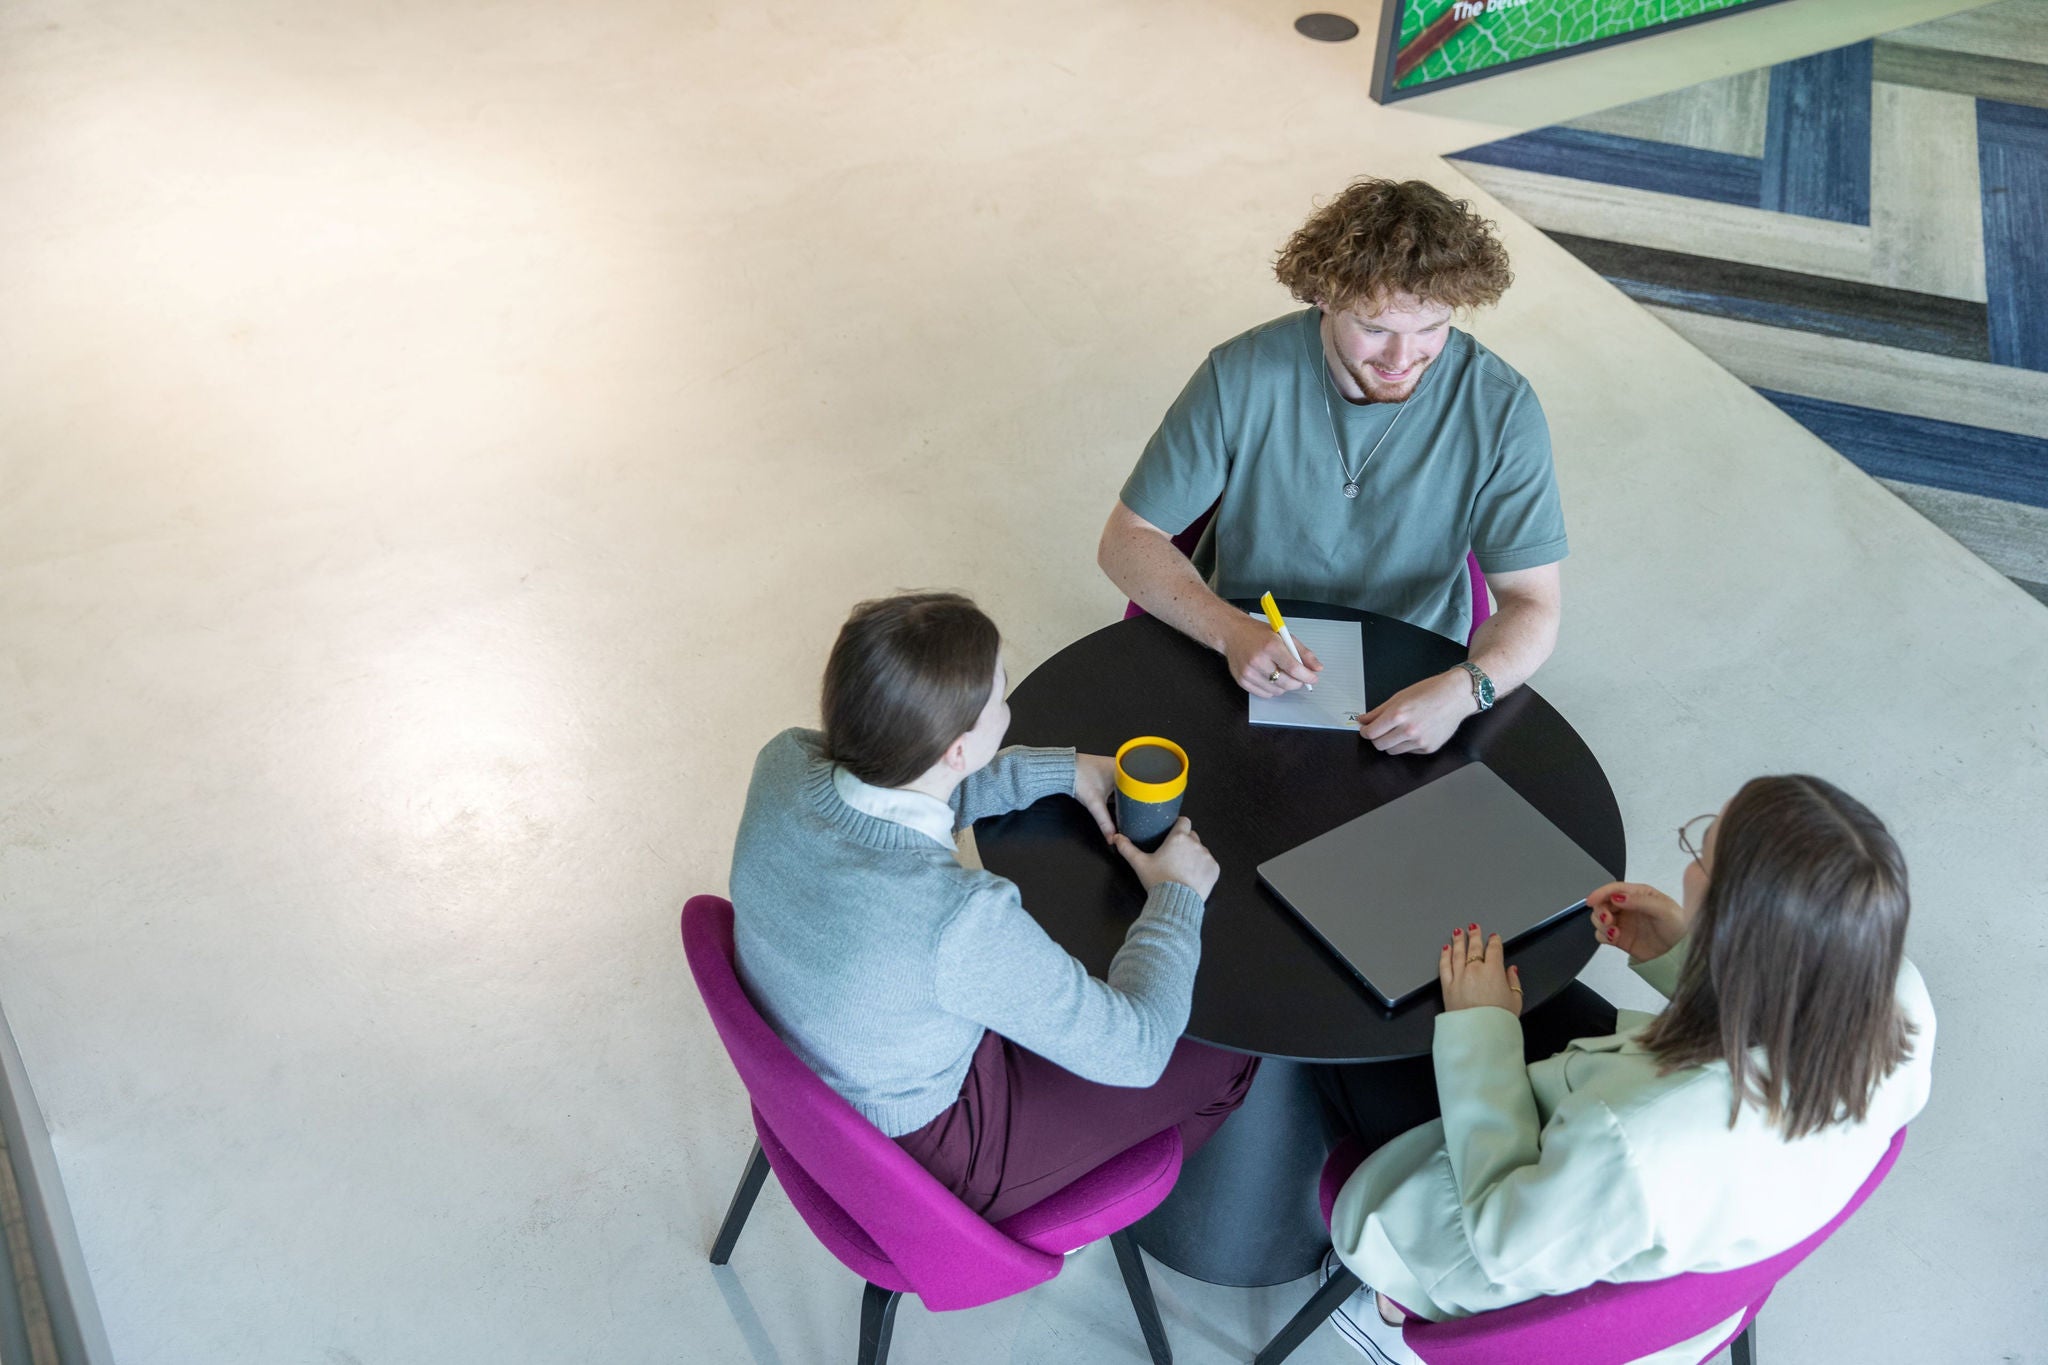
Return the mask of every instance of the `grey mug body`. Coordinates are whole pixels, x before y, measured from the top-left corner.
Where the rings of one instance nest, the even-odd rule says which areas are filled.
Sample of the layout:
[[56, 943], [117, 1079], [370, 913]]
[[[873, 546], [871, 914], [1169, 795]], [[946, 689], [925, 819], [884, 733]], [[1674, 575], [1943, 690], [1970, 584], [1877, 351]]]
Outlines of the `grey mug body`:
[[1179, 816], [1183, 795], [1178, 795], [1164, 802], [1147, 802], [1134, 800], [1119, 790], [1116, 794], [1116, 821], [1118, 829], [1141, 848], [1149, 852], [1156, 848]]

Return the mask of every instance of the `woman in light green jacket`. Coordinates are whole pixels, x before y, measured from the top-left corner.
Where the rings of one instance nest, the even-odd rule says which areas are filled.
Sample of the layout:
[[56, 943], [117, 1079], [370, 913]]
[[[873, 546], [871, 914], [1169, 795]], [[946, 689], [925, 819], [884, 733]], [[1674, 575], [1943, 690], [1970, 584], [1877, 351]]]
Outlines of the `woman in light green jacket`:
[[[1472, 925], [1453, 934], [1439, 962], [1446, 1009], [1437, 1021], [1432, 1054], [1442, 1117], [1402, 1134], [1372, 1154], [1345, 1185], [1332, 1213], [1335, 1252], [1371, 1289], [1346, 1312], [1392, 1361], [1413, 1360], [1390, 1324], [1407, 1312], [1432, 1320], [1465, 1316], [1602, 1282], [1629, 1282], [1750, 1265], [1794, 1246], [1840, 1211], [1928, 1096], [1935, 1023], [1927, 990], [1903, 950], [1909, 907], [1904, 859], [1880, 820], [1841, 790], [1810, 776], [1755, 778], [1719, 812], [1680, 831], [1688, 855], [1681, 903], [1644, 884], [1611, 883], [1588, 896], [1594, 934], [1628, 953], [1635, 971], [1670, 998], [1657, 1016], [1622, 1010], [1614, 1034], [1577, 1039], [1556, 1055], [1525, 1066], [1517, 972], [1504, 966], [1500, 939]], [[1734, 1319], [1648, 1360], [1695, 1362], [1736, 1327]]]

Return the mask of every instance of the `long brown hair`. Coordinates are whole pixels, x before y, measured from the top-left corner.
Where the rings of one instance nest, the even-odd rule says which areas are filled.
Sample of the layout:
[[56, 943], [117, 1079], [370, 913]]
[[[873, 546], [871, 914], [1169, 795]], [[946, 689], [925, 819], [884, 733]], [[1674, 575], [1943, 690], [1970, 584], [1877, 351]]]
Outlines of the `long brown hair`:
[[1720, 1060], [1729, 1064], [1734, 1093], [1730, 1126], [1745, 1102], [1757, 1104], [1789, 1140], [1840, 1122], [1861, 1122], [1877, 1084], [1909, 1054], [1911, 1030], [1893, 996], [1910, 911], [1904, 858], [1883, 823], [1861, 803], [1822, 779], [1801, 774], [1754, 778], [1737, 793], [1720, 816], [1707, 888], [1691, 928], [1689, 953], [1671, 1002], [1641, 1037], [1666, 1072]]
[[990, 698], [1001, 639], [994, 623], [966, 597], [949, 592], [923, 592], [861, 602], [855, 606], [831, 650], [821, 689], [826, 755], [864, 781], [878, 786], [899, 787], [926, 772], [958, 737], [973, 727]]

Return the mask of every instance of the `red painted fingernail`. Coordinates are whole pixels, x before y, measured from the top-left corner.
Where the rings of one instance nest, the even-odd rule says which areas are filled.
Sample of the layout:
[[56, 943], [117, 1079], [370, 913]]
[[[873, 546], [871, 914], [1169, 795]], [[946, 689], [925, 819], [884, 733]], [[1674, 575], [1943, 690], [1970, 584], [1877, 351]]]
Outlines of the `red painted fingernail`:
[[1611, 898], [1614, 902], [1621, 903], [1626, 902], [1627, 898], [1624, 894], [1616, 893]]
[[1616, 937], [1616, 930], [1610, 926], [1607, 931], [1607, 936], [1611, 939]]
[[1468, 931], [1475, 932], [1478, 930], [1479, 926], [1475, 923], [1468, 926]]

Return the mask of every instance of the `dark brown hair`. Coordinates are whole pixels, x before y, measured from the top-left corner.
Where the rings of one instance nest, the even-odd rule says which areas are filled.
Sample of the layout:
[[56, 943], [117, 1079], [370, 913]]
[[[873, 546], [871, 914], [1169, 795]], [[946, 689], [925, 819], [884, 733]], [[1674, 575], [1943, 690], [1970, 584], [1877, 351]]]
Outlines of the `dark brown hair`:
[[1909, 1054], [1911, 1029], [1896, 1006], [1894, 994], [1910, 912], [1903, 855], [1881, 821], [1862, 804], [1820, 778], [1788, 775], [1753, 778], [1730, 800], [1715, 829], [1710, 879], [1690, 932], [1690, 950], [1671, 1003], [1641, 1037], [1666, 1072], [1720, 1060], [1728, 1063], [1734, 1090], [1730, 1126], [1745, 1102], [1757, 1104], [1790, 1140], [1838, 1123], [1863, 1121], [1875, 1086]]
[[1285, 244], [1275, 264], [1275, 275], [1300, 302], [1323, 304], [1331, 313], [1356, 308], [1372, 311], [1399, 294], [1461, 310], [1492, 305], [1513, 281], [1507, 253], [1493, 233], [1494, 224], [1426, 182], [1358, 179], [1315, 213]]
[[927, 591], [865, 601], [855, 606], [832, 648], [822, 683], [822, 711], [827, 756], [875, 786], [901, 786], [929, 770], [954, 740], [974, 726], [989, 699], [1001, 641], [995, 624], [964, 595]]

